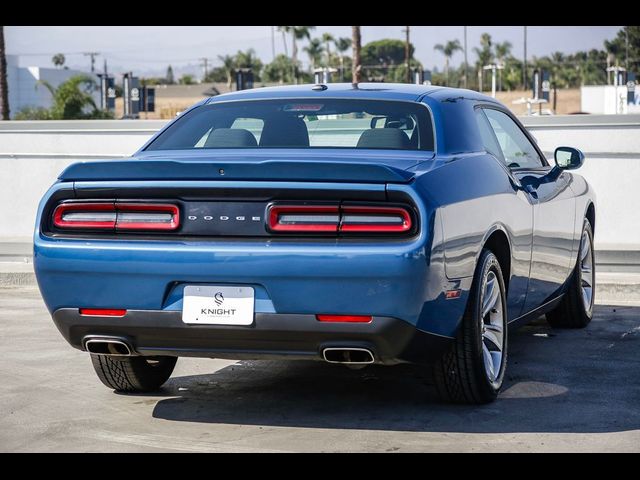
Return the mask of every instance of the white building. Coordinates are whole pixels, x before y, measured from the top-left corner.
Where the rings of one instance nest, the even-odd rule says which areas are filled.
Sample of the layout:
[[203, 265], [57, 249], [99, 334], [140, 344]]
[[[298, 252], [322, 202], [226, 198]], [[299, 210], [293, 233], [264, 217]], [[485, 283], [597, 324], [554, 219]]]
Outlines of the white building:
[[628, 91], [626, 85], [618, 86], [608, 85], [602, 86], [581, 86], [581, 111], [592, 114], [617, 114], [640, 113], [640, 92], [638, 92], [638, 86], [636, 86], [635, 101], [629, 105], [627, 97]]
[[[38, 81], [45, 81], [56, 87], [73, 76], [82, 75], [94, 76], [98, 85], [98, 77], [78, 70], [35, 67], [20, 67], [17, 56], [7, 55], [8, 91], [11, 119], [22, 109], [26, 107], [39, 107], [50, 108], [52, 101], [52, 97], [48, 89], [42, 85], [38, 85]], [[99, 90], [94, 93], [94, 99], [99, 107]]]

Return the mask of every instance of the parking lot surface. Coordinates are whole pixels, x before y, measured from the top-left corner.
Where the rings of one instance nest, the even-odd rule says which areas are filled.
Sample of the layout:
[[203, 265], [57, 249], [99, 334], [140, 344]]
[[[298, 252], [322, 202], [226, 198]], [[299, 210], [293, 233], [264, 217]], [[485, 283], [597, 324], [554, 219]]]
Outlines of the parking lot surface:
[[202, 359], [180, 359], [173, 375], [162, 391], [151, 395], [118, 395], [103, 386], [95, 376], [87, 354], [71, 348], [56, 330], [35, 287], [0, 288], [0, 451], [80, 451], [103, 452], [128, 451], [224, 452], [309, 451], [345, 452], [466, 451], [487, 452], [510, 451], [640, 451], [640, 307], [597, 306], [595, 319], [586, 330], [552, 330], [542, 319], [511, 334], [509, 364], [505, 388], [496, 403], [480, 407], [442, 405], [438, 403], [433, 388], [426, 384], [424, 372], [415, 366], [373, 367], [359, 370], [313, 362], [236, 362]]

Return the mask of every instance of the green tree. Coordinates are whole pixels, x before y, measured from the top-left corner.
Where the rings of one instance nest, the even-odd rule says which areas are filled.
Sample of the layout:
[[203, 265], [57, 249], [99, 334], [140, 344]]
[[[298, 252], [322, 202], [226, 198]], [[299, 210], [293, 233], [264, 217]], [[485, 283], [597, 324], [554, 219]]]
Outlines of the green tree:
[[192, 85], [196, 83], [195, 80], [194, 76], [190, 74], [183, 74], [179, 80], [179, 84], [184, 85]]
[[51, 94], [53, 98], [52, 106], [49, 110], [51, 119], [56, 120], [82, 119], [103, 118], [109, 118], [109, 113], [98, 109], [91, 94], [96, 88], [95, 80], [91, 77], [84, 75], [78, 75], [70, 78], [55, 88], [49, 83], [45, 81], [40, 81], [36, 84], [36, 88], [40, 85], [44, 86]]
[[52, 57], [52, 62], [56, 68], [58, 68], [62, 67], [65, 63], [66, 59], [64, 54], [60, 53], [58, 53]]
[[[504, 61], [507, 56], [511, 53], [512, 45], [509, 41], [506, 41], [501, 43], [496, 43], [494, 49], [495, 54], [495, 58], [497, 62], [500, 66], [504, 67]], [[501, 91], [503, 90], [502, 82], [503, 74], [503, 70], [499, 68], [498, 73], [498, 90]]]
[[[367, 44], [362, 47], [361, 60], [363, 66], [362, 68], [367, 70], [367, 78], [396, 82], [404, 82], [406, 78], [405, 53], [405, 42], [397, 39], [381, 39]], [[414, 58], [415, 47], [411, 43], [410, 48], [410, 58]], [[413, 59], [410, 67], [415, 67], [420, 64]]]
[[479, 91], [483, 91], [482, 84], [483, 72], [483, 67], [492, 63], [494, 57], [492, 45], [492, 40], [490, 34], [484, 32], [481, 36], [481, 44], [480, 48], [474, 46], [474, 51], [477, 57], [476, 68], [478, 76], [479, 86], [478, 84]]
[[254, 49], [249, 49], [245, 51], [238, 51], [234, 58], [235, 68], [240, 68], [251, 69], [254, 76], [254, 81], [260, 81], [261, 76], [261, 72], [263, 68], [263, 64], [261, 60], [257, 57]]
[[458, 51], [462, 51], [462, 47], [458, 39], [454, 39], [456, 40], [449, 41], [444, 44], [436, 44], [433, 49], [440, 52], [445, 56], [445, 80], [447, 87], [449, 84], [449, 66], [451, 57]]
[[326, 60], [327, 58], [326, 65], [327, 67], [331, 66], [331, 61], [332, 57], [331, 50], [331, 45], [335, 43], [335, 38], [332, 34], [328, 33], [322, 33], [322, 41], [324, 44], [324, 49], [326, 53]]
[[308, 54], [310, 61], [311, 72], [313, 72], [318, 64], [321, 63], [322, 55], [324, 51], [324, 48], [322, 44], [322, 40], [315, 38], [310, 40], [308, 46], [304, 47], [304, 51]]
[[298, 56], [298, 42], [305, 39], [310, 40], [310, 32], [315, 29], [315, 26], [278, 26], [278, 30], [291, 35], [292, 41], [292, 54], [291, 58], [295, 71], [294, 75], [297, 80]]
[[289, 84], [294, 82], [293, 71], [293, 64], [291, 60], [287, 55], [280, 54], [275, 57], [273, 61], [265, 66], [262, 73], [262, 80], [269, 82], [277, 82], [283, 84]]
[[8, 89], [7, 68], [5, 47], [4, 34], [4, 26], [0, 26], [0, 120], [9, 120], [10, 110], [8, 96]]
[[233, 82], [233, 78], [236, 66], [236, 57], [229, 55], [219, 55], [218, 58], [222, 63], [221, 67], [225, 73], [226, 77], [226, 81], [228, 89], [231, 90]]
[[167, 69], [165, 78], [166, 84], [172, 85], [175, 84], [175, 79], [173, 70], [171, 65], [169, 65]]
[[334, 44], [339, 57], [339, 62], [341, 73], [341, 81], [346, 81], [345, 58], [345, 53], [351, 48], [352, 44], [352, 39], [345, 37], [340, 37], [334, 41]]
[[42, 107], [23, 107], [14, 117], [15, 120], [51, 120], [51, 113], [49, 109]]

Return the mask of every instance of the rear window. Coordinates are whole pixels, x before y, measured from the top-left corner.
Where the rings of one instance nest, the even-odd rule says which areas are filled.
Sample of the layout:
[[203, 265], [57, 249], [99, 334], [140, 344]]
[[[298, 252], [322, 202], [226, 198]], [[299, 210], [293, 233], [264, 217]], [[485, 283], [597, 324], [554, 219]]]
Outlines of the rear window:
[[425, 105], [409, 102], [358, 100], [335, 100], [285, 99], [278, 100], [243, 101], [213, 104], [199, 107], [185, 114], [154, 140], [145, 150], [236, 149], [281, 148], [308, 149], [323, 148], [406, 150], [434, 150], [433, 128], [430, 116]]

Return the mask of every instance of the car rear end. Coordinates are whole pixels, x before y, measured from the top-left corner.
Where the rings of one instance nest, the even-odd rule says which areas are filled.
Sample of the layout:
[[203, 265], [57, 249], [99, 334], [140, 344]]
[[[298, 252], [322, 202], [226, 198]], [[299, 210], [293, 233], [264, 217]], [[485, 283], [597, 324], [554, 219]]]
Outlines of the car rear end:
[[[434, 209], [417, 193], [407, 167], [433, 155], [420, 150], [396, 152], [369, 150], [349, 152], [327, 149], [319, 153], [295, 149], [271, 149], [267, 152], [257, 149], [176, 150], [144, 151], [129, 161], [80, 163], [66, 170], [41, 202], [37, 221], [34, 263], [39, 286], [57, 327], [72, 346], [97, 354], [132, 356], [190, 356], [238, 359], [279, 358], [313, 359], [354, 364], [430, 361], [438, 357], [449, 341], [455, 326], [443, 318], [444, 291], [447, 287], [438, 244], [440, 235]], [[223, 141], [240, 136], [226, 132]]]

